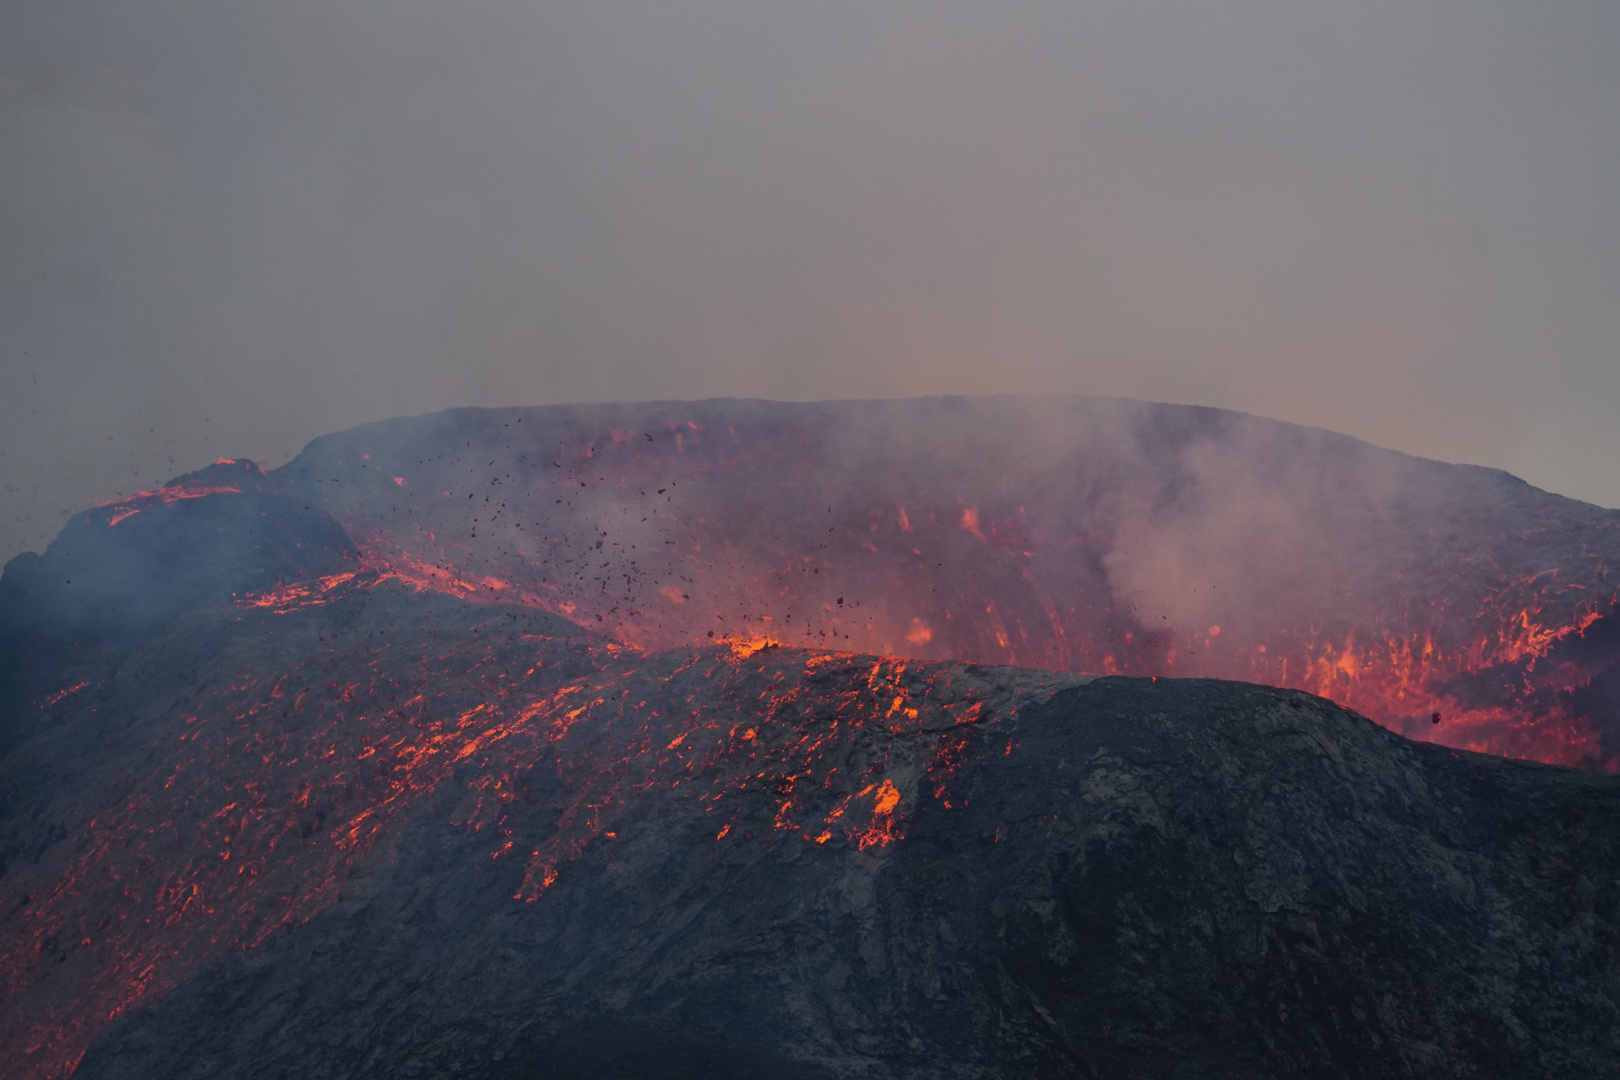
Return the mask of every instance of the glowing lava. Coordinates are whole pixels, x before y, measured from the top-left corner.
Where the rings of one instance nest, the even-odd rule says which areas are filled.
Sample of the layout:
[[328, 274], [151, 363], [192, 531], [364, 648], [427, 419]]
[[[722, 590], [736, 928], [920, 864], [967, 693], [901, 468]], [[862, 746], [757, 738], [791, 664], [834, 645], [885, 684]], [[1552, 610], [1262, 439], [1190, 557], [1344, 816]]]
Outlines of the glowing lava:
[[[1061, 672], [1214, 676], [1291, 686], [1335, 699], [1415, 738], [1553, 762], [1611, 768], [1620, 760], [1620, 625], [1611, 570], [1620, 558], [1620, 514], [1553, 497], [1500, 474], [1418, 461], [1335, 436], [1229, 414], [1113, 401], [787, 404], [735, 403], [453, 412], [331, 435], [273, 474], [233, 461], [88, 513], [9, 587], [51, 625], [33, 636], [61, 647], [29, 699], [30, 737], [7, 759], [8, 783], [50, 826], [10, 845], [38, 856], [12, 861], [0, 883], [0, 1073], [20, 1077], [66, 1076], [98, 1029], [214, 960], [316, 916], [342, 898], [359, 863], [406, 836], [414, 815], [442, 812], [514, 876], [513, 901], [535, 904], [591, 845], [619, 843], [655, 795], [701, 813], [712, 844], [789, 843], [878, 855], [903, 839], [919, 804], [957, 805], [951, 782], [975, 733], [982, 753], [1014, 753], [999, 727], [1014, 696], [972, 663], [1009, 664]], [[114, 609], [122, 620], [97, 637], [80, 632]], [[90, 573], [119, 603], [78, 593]]]
[[318, 440], [273, 478], [327, 506], [359, 542], [372, 566], [463, 598], [540, 607], [649, 650], [761, 633], [798, 646], [1075, 671], [1233, 678], [1304, 689], [1347, 705], [1410, 737], [1558, 763], [1614, 768], [1620, 761], [1620, 708], [1595, 687], [1620, 654], [1582, 645], [1616, 616], [1620, 514], [1541, 492], [1500, 472], [1422, 461], [1324, 432], [1214, 410], [1101, 400], [938, 399], [793, 405], [753, 402], [462, 411], [369, 426]]
[[[0, 1064], [9, 1077], [56, 1077], [68, 1074], [95, 1032], [130, 1008], [176, 987], [198, 967], [313, 917], [342, 898], [349, 876], [378, 845], [398, 839], [415, 813], [443, 810], [466, 835], [484, 837], [490, 860], [515, 860], [524, 867], [513, 900], [533, 903], [590, 844], [614, 841], [649, 794], [662, 791], [697, 807], [714, 822], [715, 843], [847, 843], [862, 851], [894, 843], [918, 799], [948, 800], [966, 729], [992, 719], [983, 702], [1007, 697], [965, 669], [782, 647], [766, 639], [728, 640], [701, 650], [645, 654], [521, 611], [434, 599], [397, 580], [366, 572], [325, 576], [238, 598], [208, 633], [222, 648], [177, 696], [145, 701], [126, 690], [86, 698], [83, 677], [43, 701], [56, 720], [11, 766], [36, 775], [73, 768], [72, 745], [93, 731], [101, 754], [59, 781], [65, 839], [0, 880], [5, 945], [0, 954]], [[161, 636], [120, 660], [126, 670], [170, 663], [177, 642]], [[511, 811], [540, 797], [558, 801], [553, 826], [537, 834]]]

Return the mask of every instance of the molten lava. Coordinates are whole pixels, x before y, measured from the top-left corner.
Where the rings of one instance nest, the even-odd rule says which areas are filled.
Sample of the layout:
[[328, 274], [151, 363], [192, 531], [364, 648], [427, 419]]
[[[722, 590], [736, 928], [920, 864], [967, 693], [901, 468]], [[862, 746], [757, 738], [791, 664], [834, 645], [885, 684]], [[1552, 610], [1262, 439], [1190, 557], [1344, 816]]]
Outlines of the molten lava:
[[[413, 814], [438, 804], [466, 834], [486, 837], [488, 857], [524, 865], [514, 900], [533, 903], [589, 844], [614, 841], [646, 792], [676, 790], [713, 820], [716, 843], [851, 843], [862, 851], [902, 838], [910, 804], [923, 797], [949, 802], [949, 779], [961, 756], [960, 726], [976, 724], [994, 689], [966, 670], [847, 654], [784, 649], [769, 639], [731, 640], [700, 650], [646, 654], [505, 608], [433, 607], [399, 581], [366, 572], [328, 576], [239, 598], [219, 635], [224, 643], [180, 700], [82, 699], [86, 678], [46, 698], [63, 736], [99, 729], [111, 762], [74, 778], [75, 806], [64, 827], [72, 838], [4, 877], [0, 899], [7, 935], [0, 961], [0, 1060], [9, 1076], [65, 1076], [99, 1028], [232, 950], [253, 948], [282, 927], [301, 924], [342, 898], [347, 878], [378, 843], [396, 842]], [[549, 832], [525, 832], [508, 814], [513, 804], [560, 786], [564, 807]], [[771, 805], [767, 834], [734, 831], [739, 811], [764, 799]], [[154, 640], [124, 665], [160, 664], [174, 642]], [[41, 771], [56, 758], [48, 744], [28, 756]], [[94, 714], [106, 707], [121, 713], [110, 726]], [[482, 618], [451, 629], [446, 618]], [[288, 664], [267, 669], [267, 654]]]
[[1233, 678], [1301, 689], [1337, 700], [1408, 736], [1488, 752], [1613, 770], [1620, 762], [1620, 699], [1604, 688], [1615, 654], [1581, 645], [1616, 616], [1620, 514], [1540, 492], [1502, 473], [1412, 459], [1336, 435], [1214, 410], [1083, 399], [1056, 402], [945, 400], [791, 405], [743, 402], [456, 412], [362, 428], [319, 440], [273, 478], [323, 501], [362, 546], [367, 564], [462, 598], [534, 605], [651, 650], [704, 642], [709, 634], [767, 633], [800, 646], [1077, 671]]
[[[589, 846], [626, 842], [652, 793], [701, 811], [713, 844], [791, 843], [877, 853], [900, 841], [923, 800], [951, 809], [971, 730], [982, 752], [1013, 755], [1016, 741], [998, 734], [1010, 696], [978, 663], [1109, 674], [1218, 676], [1298, 688], [1337, 700], [1408, 736], [1466, 748], [1614, 770], [1620, 759], [1620, 624], [1610, 569], [1620, 558], [1620, 514], [1550, 496], [1502, 474], [1414, 460], [1336, 436], [1230, 414], [1108, 401], [995, 400], [788, 405], [742, 402], [458, 412], [379, 424], [324, 438], [275, 473], [226, 461], [155, 491], [88, 511], [42, 559], [6, 574], [22, 640], [56, 643], [24, 672], [30, 730], [7, 762], [7, 784], [51, 823], [40, 835], [6, 836], [0, 891], [0, 1072], [17, 1078], [66, 1076], [102, 1027], [232, 950], [248, 949], [342, 901], [365, 857], [408, 838], [415, 816], [439, 811], [485, 844], [490, 865], [522, 864], [513, 900], [535, 903]], [[142, 622], [148, 563], [170, 604]], [[98, 572], [117, 605], [67, 591]], [[560, 808], [544, 829], [516, 810], [551, 800]]]

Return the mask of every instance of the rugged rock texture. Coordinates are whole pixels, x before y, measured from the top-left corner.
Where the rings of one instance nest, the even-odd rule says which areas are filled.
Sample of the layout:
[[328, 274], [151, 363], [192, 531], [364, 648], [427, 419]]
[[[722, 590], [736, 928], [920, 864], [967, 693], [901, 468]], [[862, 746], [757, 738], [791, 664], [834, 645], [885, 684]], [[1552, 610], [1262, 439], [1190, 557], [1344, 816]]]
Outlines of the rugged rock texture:
[[[962, 805], [921, 798], [900, 842], [873, 850], [770, 835], [774, 802], [760, 796], [734, 820], [756, 837], [716, 843], [708, 816], [664, 789], [623, 808], [614, 838], [588, 848], [533, 905], [511, 899], [519, 878], [455, 829], [448, 806], [423, 806], [394, 848], [368, 862], [335, 908], [234, 958], [109, 1032], [84, 1061], [81, 1077], [375, 1077], [451, 1074], [490, 1077], [1305, 1077], [1527, 1077], [1608, 1077], [1620, 1055], [1620, 986], [1615, 966], [1620, 893], [1620, 787], [1614, 779], [1412, 745], [1318, 699], [1243, 685], [1111, 678], [1050, 693], [1016, 672], [981, 672], [1009, 701], [973, 729], [953, 785]], [[806, 657], [786, 653], [741, 676], [747, 690], [801, 671]], [[527, 813], [551, 817], [560, 804], [541, 794]], [[836, 693], [845, 673], [825, 668], [823, 693]]]
[[1322, 698], [1235, 682], [1080, 676], [787, 648], [762, 637], [643, 653], [545, 612], [425, 592], [363, 558], [319, 507], [262, 489], [252, 477], [148, 498], [131, 518], [87, 517], [41, 558], [13, 563], [0, 583], [0, 662], [0, 1073], [10, 1077], [767, 1077], [1612, 1077], [1620, 1041], [1620, 778], [1412, 743]]
[[[398, 840], [356, 874], [338, 906], [222, 964], [106, 1033], [79, 1070], [82, 1077], [558, 1076], [1051, 1077], [1080, 1076], [1611, 1076], [1620, 1054], [1620, 983], [1615, 969], [1620, 890], [1620, 788], [1613, 779], [1408, 744], [1353, 715], [1299, 694], [1218, 682], [1108, 679], [1052, 692], [1013, 670], [974, 673], [1006, 703], [973, 727], [952, 785], [958, 806], [921, 797], [900, 841], [872, 849], [772, 835], [773, 800], [753, 797], [733, 821], [755, 837], [716, 842], [711, 817], [665, 788], [623, 807], [614, 838], [591, 845], [533, 905], [511, 899], [519, 879], [455, 827], [449, 805], [422, 805]], [[743, 689], [799, 677], [807, 656], [784, 653], [739, 676]], [[811, 700], [837, 693], [848, 673], [823, 667]], [[555, 816], [562, 800], [538, 792], [527, 814]]]
[[458, 410], [373, 424], [319, 438], [269, 479], [332, 514], [367, 552], [439, 589], [543, 607], [649, 649], [701, 645], [707, 632], [769, 631], [787, 644], [910, 657], [1110, 674], [1223, 678], [1296, 688], [1330, 698], [1410, 737], [1469, 749], [1613, 771], [1620, 758], [1620, 513], [1543, 492], [1501, 471], [1415, 459], [1336, 434], [1222, 410], [1111, 399], [997, 397], [794, 403], [734, 400]]

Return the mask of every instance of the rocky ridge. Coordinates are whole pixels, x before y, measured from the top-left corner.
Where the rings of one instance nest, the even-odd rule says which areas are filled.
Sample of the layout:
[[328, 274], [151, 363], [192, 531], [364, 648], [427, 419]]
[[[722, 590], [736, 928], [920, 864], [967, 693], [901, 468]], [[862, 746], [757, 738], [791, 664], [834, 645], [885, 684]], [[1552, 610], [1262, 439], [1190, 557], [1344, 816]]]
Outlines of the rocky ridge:
[[331, 517], [282, 493], [221, 490], [143, 503], [136, 518], [79, 522], [46, 554], [9, 565], [0, 590], [0, 1067], [16, 1077], [873, 1077], [1611, 1076], [1620, 1049], [1620, 778], [1413, 743], [1308, 693], [1207, 679], [1102, 678], [784, 647], [765, 637], [642, 653], [548, 613], [428, 592], [363, 562]]

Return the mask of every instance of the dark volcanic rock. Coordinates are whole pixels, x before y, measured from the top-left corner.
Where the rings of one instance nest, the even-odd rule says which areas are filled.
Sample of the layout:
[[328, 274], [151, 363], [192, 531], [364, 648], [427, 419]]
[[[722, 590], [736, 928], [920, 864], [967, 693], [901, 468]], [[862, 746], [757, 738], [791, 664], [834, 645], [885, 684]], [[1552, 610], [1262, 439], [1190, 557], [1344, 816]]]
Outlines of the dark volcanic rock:
[[[1236, 682], [1083, 676], [785, 648], [762, 638], [644, 653], [541, 611], [420, 591], [358, 553], [334, 520], [243, 467], [225, 465], [189, 485], [85, 516], [42, 558], [12, 563], [0, 583], [0, 627], [8, 643], [0, 700], [0, 1075], [23, 1078], [622, 1077], [1608, 1077], [1620, 1058], [1620, 779], [1412, 743], [1319, 697]], [[1557, 648], [1612, 654], [1614, 623], [1599, 618]]]
[[141, 631], [203, 604], [228, 602], [233, 595], [268, 588], [281, 582], [355, 569], [356, 552], [345, 533], [329, 515], [282, 496], [253, 493], [226, 493], [149, 507], [109, 526], [104, 515], [82, 515], [71, 522], [41, 557], [26, 553], [9, 563], [0, 585], [0, 611], [25, 616], [22, 628], [33, 634], [48, 626], [59, 634], [86, 633], [103, 636], [121, 631]]
[[762, 626], [788, 644], [908, 657], [1130, 675], [1223, 678], [1297, 688], [1332, 699], [1416, 740], [1610, 771], [1620, 766], [1620, 644], [1591, 621], [1620, 618], [1620, 512], [1558, 497], [1500, 471], [1416, 459], [1334, 433], [1208, 408], [1109, 399], [989, 397], [799, 403], [729, 400], [457, 410], [372, 424], [317, 439], [270, 479], [331, 513], [363, 547], [440, 589], [543, 606], [651, 650], [702, 644], [708, 632]]
[[[1301, 694], [1222, 682], [1109, 679], [1055, 689], [1012, 670], [955, 673], [996, 705], [969, 726], [946, 802], [920, 793], [902, 840], [869, 849], [772, 832], [775, 798], [748, 798], [719, 842], [713, 817], [675, 788], [649, 784], [533, 904], [512, 899], [521, 875], [457, 825], [448, 801], [421, 805], [398, 843], [372, 857], [336, 907], [225, 962], [110, 1030], [85, 1059], [79, 1077], [286, 1077], [442, 1075], [521, 1077], [1611, 1076], [1620, 1050], [1616, 938], [1620, 877], [1620, 784], [1615, 779], [1411, 744], [1327, 703]], [[831, 699], [870, 663], [848, 661], [805, 675], [806, 654], [783, 653], [737, 675], [736, 692], [802, 679], [812, 708]], [[536, 792], [524, 811], [546, 827], [566, 805], [562, 792]], [[859, 739], [837, 748], [840, 765], [859, 772]], [[692, 689], [677, 675], [665, 695]], [[656, 676], [634, 690], [658, 695]]]
[[296, 580], [357, 569], [356, 550], [340, 526], [326, 513], [290, 497], [247, 491], [232, 491], [168, 501], [151, 496], [127, 513], [102, 508], [74, 517], [42, 556], [27, 552], [11, 560], [0, 577], [0, 746], [11, 736], [31, 694], [54, 689], [49, 683], [68, 655], [120, 649], [193, 610], [226, 606], [234, 596]]

